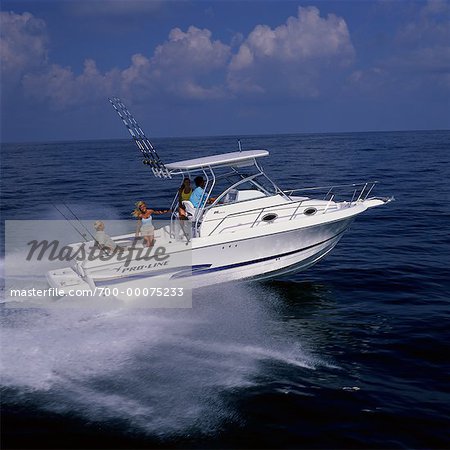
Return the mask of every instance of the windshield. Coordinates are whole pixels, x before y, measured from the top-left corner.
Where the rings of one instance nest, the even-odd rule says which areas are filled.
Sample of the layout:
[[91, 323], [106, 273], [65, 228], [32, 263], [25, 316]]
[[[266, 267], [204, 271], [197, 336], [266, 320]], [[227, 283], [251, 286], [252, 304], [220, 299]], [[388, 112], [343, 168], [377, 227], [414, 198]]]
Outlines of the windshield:
[[246, 173], [241, 172], [239, 173], [231, 173], [218, 177], [211, 196], [218, 199], [217, 203], [233, 203], [239, 201], [266, 196], [271, 196], [276, 194], [277, 190], [273, 183], [263, 174], [259, 172], [255, 173], [248, 172]]

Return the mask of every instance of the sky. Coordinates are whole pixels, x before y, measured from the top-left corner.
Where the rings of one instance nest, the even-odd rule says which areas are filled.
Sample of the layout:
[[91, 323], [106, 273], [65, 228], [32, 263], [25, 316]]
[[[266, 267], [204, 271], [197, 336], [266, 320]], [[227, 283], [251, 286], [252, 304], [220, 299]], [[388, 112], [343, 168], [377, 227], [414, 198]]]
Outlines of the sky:
[[375, 0], [371, 1], [295, 1], [104, 0], [14, 1], [2, 0], [0, 16], [1, 142], [53, 141], [126, 138], [127, 134], [108, 101], [108, 97], [117, 96], [123, 99], [149, 137], [196, 136], [326, 132], [450, 129], [450, 2], [444, 0], [414, 1]]

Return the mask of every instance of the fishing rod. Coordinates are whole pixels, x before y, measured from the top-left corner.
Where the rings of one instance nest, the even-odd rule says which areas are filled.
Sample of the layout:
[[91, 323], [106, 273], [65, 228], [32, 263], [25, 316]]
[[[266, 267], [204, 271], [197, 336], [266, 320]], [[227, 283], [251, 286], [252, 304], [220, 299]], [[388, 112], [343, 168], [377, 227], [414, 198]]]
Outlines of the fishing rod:
[[52, 204], [52, 205], [64, 218], [72, 227], [78, 234], [82, 236], [83, 240], [84, 239], [87, 243], [88, 241], [85, 234], [80, 231], [77, 227], [75, 227], [67, 216], [53, 203]]
[[136, 145], [139, 149], [144, 157], [144, 164], [149, 165], [152, 170], [155, 177], [164, 178], [171, 178], [170, 171], [167, 169], [150, 140], [146, 136], [144, 132], [133, 116], [122, 101], [118, 97], [113, 97], [108, 99], [118, 115], [126, 127], [133, 139]]
[[89, 230], [77, 216], [73, 211], [67, 204], [63, 203], [62, 203], [67, 209], [75, 218], [81, 225], [92, 238], [95, 242], [95, 238]]
[[167, 171], [152, 144], [146, 137], [144, 132], [130, 112], [119, 98], [114, 98], [109, 100], [132, 136], [136, 144], [143, 154], [145, 158], [144, 164], [150, 165], [155, 176], [161, 177], [162, 174], [166, 178], [165, 172]]

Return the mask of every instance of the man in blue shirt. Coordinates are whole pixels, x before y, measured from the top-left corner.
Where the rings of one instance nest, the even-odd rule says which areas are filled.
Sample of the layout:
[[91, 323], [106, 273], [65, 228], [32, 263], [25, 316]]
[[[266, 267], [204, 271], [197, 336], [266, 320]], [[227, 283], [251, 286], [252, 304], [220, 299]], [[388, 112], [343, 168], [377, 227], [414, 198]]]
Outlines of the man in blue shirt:
[[205, 182], [202, 176], [197, 176], [194, 180], [196, 187], [191, 194], [189, 201], [190, 201], [195, 208], [203, 207], [206, 203], [207, 197], [206, 193], [204, 192]]

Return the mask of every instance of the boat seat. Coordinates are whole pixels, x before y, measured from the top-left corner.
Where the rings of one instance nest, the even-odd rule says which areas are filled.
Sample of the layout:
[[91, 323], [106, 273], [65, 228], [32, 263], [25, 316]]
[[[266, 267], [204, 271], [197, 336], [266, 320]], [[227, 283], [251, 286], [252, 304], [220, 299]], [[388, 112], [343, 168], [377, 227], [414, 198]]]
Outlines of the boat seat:
[[192, 203], [188, 200], [186, 201], [182, 201], [182, 203], [185, 208], [186, 214], [189, 221], [193, 221], [194, 219], [196, 210]]

